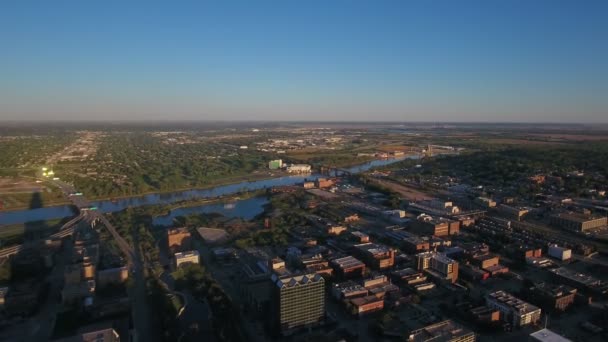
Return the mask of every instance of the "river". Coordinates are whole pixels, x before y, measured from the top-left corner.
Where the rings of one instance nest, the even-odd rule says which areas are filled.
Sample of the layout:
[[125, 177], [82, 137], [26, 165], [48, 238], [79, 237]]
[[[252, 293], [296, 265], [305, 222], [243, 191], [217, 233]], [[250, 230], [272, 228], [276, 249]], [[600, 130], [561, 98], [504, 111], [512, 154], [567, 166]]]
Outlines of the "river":
[[[99, 211], [106, 213], [120, 211], [130, 207], [135, 207], [147, 205], [168, 204], [190, 199], [205, 198], [215, 198], [219, 196], [227, 196], [242, 192], [252, 191], [280, 186], [295, 185], [307, 179], [312, 180], [325, 176], [317, 174], [278, 177], [270, 179], [224, 185], [208, 189], [190, 190], [171, 193], [154, 194], [118, 199], [114, 201], [107, 200], [103, 201], [91, 201], [92, 205], [97, 207]], [[221, 203], [213, 203], [173, 210], [168, 216], [157, 217], [155, 224], [170, 224], [173, 218], [181, 215], [199, 213], [219, 213], [229, 217], [241, 217], [247, 219], [251, 218], [262, 212], [263, 206], [268, 200], [263, 197], [259, 197], [231, 202], [234, 206], [226, 206]], [[23, 223], [35, 221], [57, 219], [75, 215], [74, 208], [68, 204], [61, 206], [56, 206], [5, 212], [0, 212], [0, 225], [6, 225]], [[364, 172], [374, 167], [387, 165], [407, 159], [417, 159], [419, 156], [406, 156], [398, 158], [374, 160], [369, 162], [344, 169], [354, 174]]]

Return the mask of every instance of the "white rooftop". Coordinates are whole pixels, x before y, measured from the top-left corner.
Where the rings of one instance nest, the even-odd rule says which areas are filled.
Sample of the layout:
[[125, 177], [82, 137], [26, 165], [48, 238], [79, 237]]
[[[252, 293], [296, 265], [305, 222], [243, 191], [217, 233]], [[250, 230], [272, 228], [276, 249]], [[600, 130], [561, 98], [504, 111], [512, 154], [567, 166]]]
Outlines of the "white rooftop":
[[564, 337], [550, 330], [545, 328], [530, 334], [530, 337], [535, 340], [546, 342], [572, 342], [571, 340]]

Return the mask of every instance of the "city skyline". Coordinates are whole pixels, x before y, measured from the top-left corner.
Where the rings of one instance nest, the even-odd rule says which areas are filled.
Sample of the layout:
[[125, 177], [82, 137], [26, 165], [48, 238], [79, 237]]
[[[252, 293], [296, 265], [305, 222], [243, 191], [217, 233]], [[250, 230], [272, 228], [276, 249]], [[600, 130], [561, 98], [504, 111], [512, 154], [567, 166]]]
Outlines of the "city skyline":
[[69, 2], [3, 4], [0, 13], [0, 43], [5, 49], [0, 64], [0, 120], [146, 121], [151, 120], [209, 121], [374, 121], [397, 122], [498, 122], [607, 123], [608, 66], [607, 21], [602, 17], [608, 7], [605, 2], [541, 1], [532, 3], [520, 1], [498, 4], [470, 1], [458, 3], [436, 2], [432, 4], [392, 2], [276, 2], [204, 4], [190, 3], [140, 6], [120, 3], [88, 4]]

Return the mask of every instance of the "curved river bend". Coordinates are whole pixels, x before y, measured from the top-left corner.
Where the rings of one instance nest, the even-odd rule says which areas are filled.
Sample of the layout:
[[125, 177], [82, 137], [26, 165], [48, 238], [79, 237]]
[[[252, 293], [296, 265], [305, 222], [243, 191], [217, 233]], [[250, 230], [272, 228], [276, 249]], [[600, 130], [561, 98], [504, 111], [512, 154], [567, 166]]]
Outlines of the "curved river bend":
[[[287, 176], [257, 181], [243, 182], [206, 189], [181, 191], [172, 193], [152, 194], [136, 197], [123, 198], [113, 201], [91, 201], [92, 206], [97, 206], [98, 210], [105, 213], [120, 211], [130, 207], [135, 207], [147, 205], [168, 204], [190, 199], [205, 198], [213, 198], [231, 195], [241, 192], [252, 191], [280, 186], [295, 185], [307, 179], [312, 180], [325, 176], [314, 174], [310, 175]], [[238, 200], [231, 205], [227, 205], [220, 203], [213, 203], [190, 207], [174, 209], [169, 215], [156, 217], [155, 223], [161, 225], [170, 225], [174, 217], [197, 213], [219, 213], [229, 217], [241, 217], [245, 219], [250, 219], [262, 212], [267, 199], [263, 197], [256, 197], [243, 200]], [[35, 221], [57, 219], [75, 215], [73, 207], [69, 205], [57, 206], [6, 212], [0, 212], [0, 226], [5, 225], [23, 223]], [[386, 165], [407, 159], [417, 159], [419, 156], [408, 156], [399, 158], [375, 160], [345, 169], [354, 174], [366, 171], [374, 167]]]

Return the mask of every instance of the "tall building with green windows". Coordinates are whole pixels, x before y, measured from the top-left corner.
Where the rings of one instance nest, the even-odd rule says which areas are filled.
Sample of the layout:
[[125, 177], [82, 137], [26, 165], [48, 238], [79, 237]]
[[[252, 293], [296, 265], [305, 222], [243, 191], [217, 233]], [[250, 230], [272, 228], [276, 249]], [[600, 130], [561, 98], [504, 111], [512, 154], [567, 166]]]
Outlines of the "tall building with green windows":
[[321, 324], [325, 317], [325, 283], [323, 278], [318, 274], [311, 274], [292, 276], [282, 276], [272, 275], [273, 289], [273, 295], [272, 299], [274, 324], [281, 334], [287, 335], [294, 331], [303, 328], [312, 327]]

